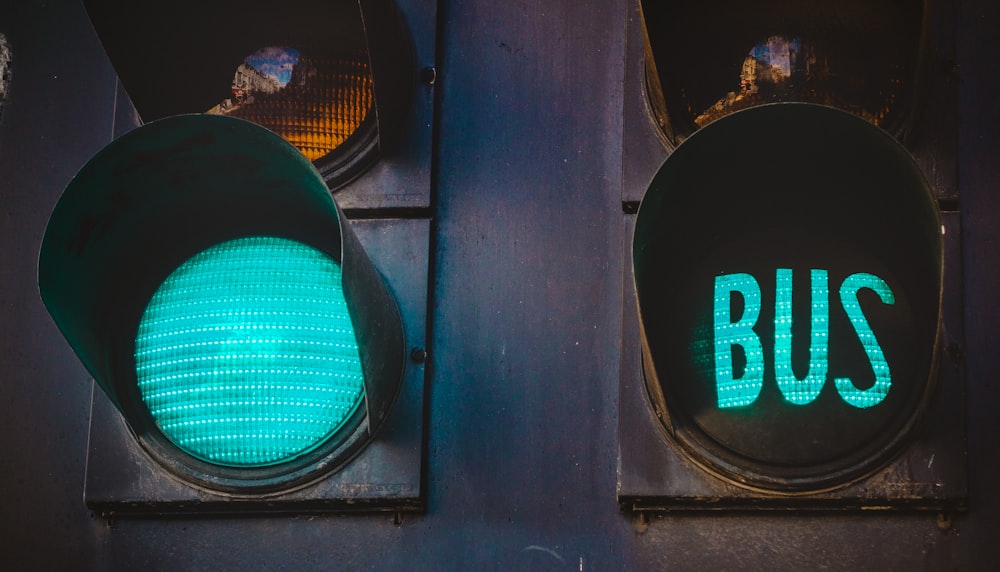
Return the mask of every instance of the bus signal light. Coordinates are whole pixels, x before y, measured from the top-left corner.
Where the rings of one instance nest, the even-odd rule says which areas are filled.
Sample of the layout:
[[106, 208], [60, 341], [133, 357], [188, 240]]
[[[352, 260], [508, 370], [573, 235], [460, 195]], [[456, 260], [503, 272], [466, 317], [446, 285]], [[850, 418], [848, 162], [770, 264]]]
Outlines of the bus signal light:
[[906, 446], [933, 393], [938, 390], [936, 379], [943, 273], [942, 221], [931, 189], [903, 147], [886, 132], [846, 112], [813, 104], [795, 103], [756, 107], [730, 115], [696, 132], [669, 157], [652, 182], [637, 212], [633, 242], [633, 260], [642, 344], [644, 384], [667, 439], [677, 445], [693, 463], [726, 482], [779, 494], [807, 494], [846, 486], [886, 466]]

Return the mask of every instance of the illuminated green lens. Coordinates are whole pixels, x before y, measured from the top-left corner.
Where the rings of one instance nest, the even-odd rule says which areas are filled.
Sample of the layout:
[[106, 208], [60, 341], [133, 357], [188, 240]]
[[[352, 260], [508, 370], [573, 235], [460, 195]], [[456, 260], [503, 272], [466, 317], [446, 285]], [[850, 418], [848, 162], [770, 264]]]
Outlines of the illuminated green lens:
[[138, 384], [142, 398], [162, 432], [179, 447], [194, 456], [219, 465], [254, 466], [284, 462], [314, 448], [342, 426], [359, 404], [363, 393], [363, 379], [357, 345], [343, 292], [339, 265], [324, 253], [298, 242], [272, 237], [251, 237], [219, 244], [199, 253], [177, 268], [161, 285], [149, 303], [140, 323], [135, 352]]

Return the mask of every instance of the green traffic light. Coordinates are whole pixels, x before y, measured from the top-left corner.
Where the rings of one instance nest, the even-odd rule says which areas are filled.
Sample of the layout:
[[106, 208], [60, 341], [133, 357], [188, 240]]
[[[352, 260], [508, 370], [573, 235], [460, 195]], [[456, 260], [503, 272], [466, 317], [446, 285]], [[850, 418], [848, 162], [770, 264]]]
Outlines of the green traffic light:
[[252, 492], [283, 490], [341, 466], [362, 448], [384, 420], [401, 386], [405, 347], [401, 316], [393, 295], [339, 209], [320, 173], [297, 149], [277, 135], [253, 123], [225, 116], [187, 115], [147, 123], [112, 142], [86, 164], [67, 187], [52, 213], [39, 257], [39, 291], [53, 319], [85, 367], [120, 412], [141, 446], [173, 473], [213, 490]]
[[291, 240], [268, 237], [237, 239], [206, 249], [177, 268], [159, 287], [142, 316], [136, 340], [135, 352], [138, 387], [143, 401], [162, 432], [184, 451], [214, 464], [253, 466], [281, 462], [313, 449], [343, 425], [362, 401], [364, 382], [356, 339], [343, 293], [339, 264], [318, 250]]

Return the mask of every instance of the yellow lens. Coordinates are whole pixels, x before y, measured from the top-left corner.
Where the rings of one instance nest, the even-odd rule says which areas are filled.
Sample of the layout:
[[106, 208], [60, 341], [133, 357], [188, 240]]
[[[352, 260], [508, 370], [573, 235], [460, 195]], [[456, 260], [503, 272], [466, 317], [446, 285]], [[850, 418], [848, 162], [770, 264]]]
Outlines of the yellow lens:
[[289, 47], [266, 47], [250, 55], [238, 67], [233, 77], [232, 96], [207, 112], [228, 115], [248, 120], [272, 130], [294, 145], [310, 160], [315, 161], [333, 152], [360, 128], [373, 105], [372, 80], [366, 51], [349, 54], [316, 56], [308, 51]]

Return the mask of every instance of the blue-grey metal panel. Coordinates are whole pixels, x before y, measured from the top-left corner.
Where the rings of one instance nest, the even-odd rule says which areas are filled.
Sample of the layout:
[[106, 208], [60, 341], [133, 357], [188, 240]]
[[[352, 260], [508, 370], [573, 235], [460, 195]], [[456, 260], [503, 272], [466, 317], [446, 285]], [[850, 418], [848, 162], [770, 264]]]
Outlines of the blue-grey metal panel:
[[0, 403], [0, 553], [0, 567], [13, 570], [95, 569], [106, 527], [81, 504], [87, 440], [91, 380], [50, 319], [39, 297], [37, 282], [37, 256], [47, 219], [63, 188], [88, 159], [110, 141], [116, 79], [80, 5], [73, 2], [0, 2], [0, 32], [6, 36], [12, 56], [7, 98], [0, 120]]
[[426, 468], [426, 513], [392, 514], [98, 520], [90, 516], [83, 499], [91, 383], [42, 307], [35, 282], [38, 247], [50, 209], [75, 171], [110, 139], [115, 80], [80, 6], [73, 0], [0, 2], [0, 33], [6, 34], [14, 54], [13, 78], [0, 127], [0, 489], [0, 568], [18, 570], [257, 570], [359, 569], [491, 570], [991, 569], [1000, 558], [1000, 498], [994, 487], [1000, 464], [1000, 391], [995, 329], [1000, 318], [998, 133], [997, 4], [983, 0], [958, 1], [959, 148], [968, 396], [970, 507], [966, 514], [666, 514], [648, 519], [619, 510], [616, 489], [624, 223], [622, 213], [625, 32], [629, 9], [625, 0], [557, 0], [541, 3], [440, 0], [435, 45], [435, 152], [431, 168], [431, 280]]

